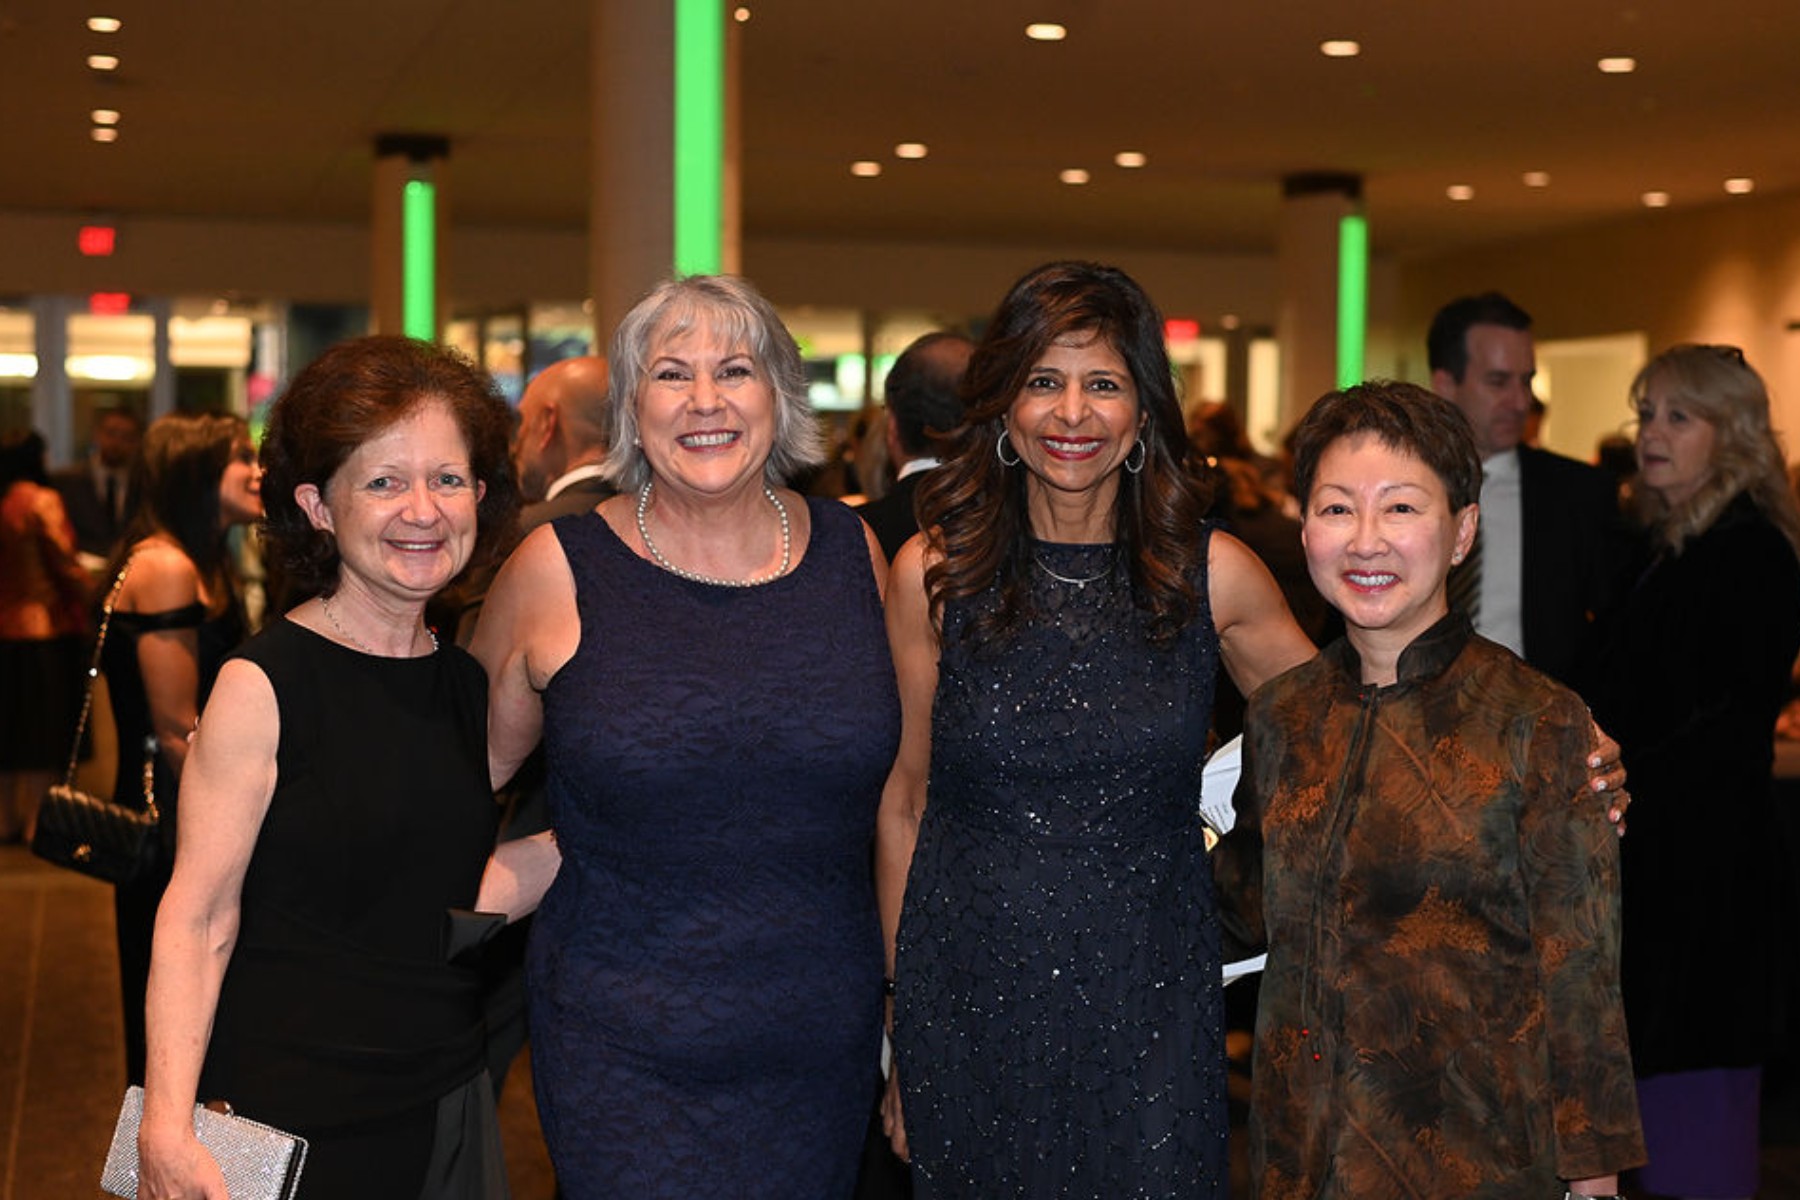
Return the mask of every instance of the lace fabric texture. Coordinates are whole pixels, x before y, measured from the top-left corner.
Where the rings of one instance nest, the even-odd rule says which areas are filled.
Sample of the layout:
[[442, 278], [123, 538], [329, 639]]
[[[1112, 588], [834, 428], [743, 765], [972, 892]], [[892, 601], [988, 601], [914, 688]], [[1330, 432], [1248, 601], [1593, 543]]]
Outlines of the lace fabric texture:
[[544, 694], [548, 801], [564, 864], [536, 919], [529, 962], [533, 1062], [543, 1125], [563, 1194], [568, 1197], [848, 1197], [879, 1070], [882, 959], [870, 859], [876, 804], [898, 741], [898, 697], [862, 524], [838, 503], [812, 501], [812, 540], [789, 576], [752, 588], [715, 587], [678, 578], [631, 553], [598, 515], [563, 518], [554, 524], [574, 574], [582, 641]]
[[1184, 1197], [1224, 1195], [1226, 1183], [1223, 1015], [1216, 912], [1197, 810], [1218, 644], [1205, 608], [1172, 648], [1152, 647], [1122, 571], [1105, 572], [1113, 547], [1039, 544], [1032, 588], [1035, 617], [1010, 645], [981, 647], [960, 636], [976, 609], [949, 605], [933, 717], [933, 756], [929, 798], [903, 907], [897, 962], [896, 1051], [918, 1192], [925, 1197]]

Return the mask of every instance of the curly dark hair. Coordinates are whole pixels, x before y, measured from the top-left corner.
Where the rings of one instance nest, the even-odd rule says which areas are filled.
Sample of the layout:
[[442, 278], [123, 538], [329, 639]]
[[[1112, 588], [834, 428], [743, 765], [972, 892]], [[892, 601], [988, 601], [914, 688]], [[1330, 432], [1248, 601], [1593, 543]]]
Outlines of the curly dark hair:
[[975, 351], [963, 380], [964, 422], [953, 432], [946, 465], [923, 476], [918, 503], [922, 525], [941, 557], [925, 574], [933, 618], [941, 622], [943, 603], [998, 586], [998, 604], [971, 623], [969, 636], [981, 640], [1006, 638], [1030, 617], [1027, 583], [1033, 534], [1027, 510], [1027, 470], [1004, 468], [995, 453], [1007, 416], [1041, 354], [1058, 337], [1074, 333], [1099, 337], [1124, 359], [1139, 396], [1145, 461], [1141, 473], [1120, 472], [1113, 535], [1122, 549], [1134, 602], [1149, 613], [1149, 635], [1159, 646], [1171, 643], [1196, 616], [1200, 606], [1194, 580], [1201, 553], [1199, 531], [1210, 499], [1208, 487], [1188, 470], [1189, 450], [1174, 373], [1166, 353], [1162, 315], [1139, 285], [1116, 267], [1071, 261], [1041, 265], [1015, 283], [996, 311]]
[[334, 537], [313, 527], [293, 494], [300, 484], [312, 484], [323, 492], [334, 474], [357, 448], [431, 399], [447, 404], [467, 444], [474, 477], [486, 487], [477, 509], [477, 539], [468, 568], [490, 563], [511, 544], [520, 501], [509, 453], [512, 413], [487, 376], [456, 352], [432, 343], [403, 337], [375, 335], [340, 342], [302, 369], [272, 406], [262, 446], [264, 533], [270, 561], [284, 570], [295, 599], [336, 588], [340, 562]]

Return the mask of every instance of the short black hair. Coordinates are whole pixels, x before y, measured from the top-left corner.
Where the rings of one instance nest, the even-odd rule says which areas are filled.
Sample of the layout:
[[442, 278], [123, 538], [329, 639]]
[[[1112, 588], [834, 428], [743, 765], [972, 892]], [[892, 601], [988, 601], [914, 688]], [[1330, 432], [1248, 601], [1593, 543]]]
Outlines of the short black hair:
[[895, 423], [900, 446], [910, 455], [921, 455], [929, 451], [931, 439], [954, 430], [962, 421], [963, 405], [960, 393], [963, 377], [975, 344], [959, 334], [939, 331], [925, 334], [911, 343], [897, 358], [885, 379], [884, 402]]
[[1467, 331], [1475, 325], [1494, 325], [1526, 333], [1532, 328], [1532, 318], [1528, 313], [1500, 292], [1491, 291], [1479, 295], [1460, 297], [1441, 308], [1433, 319], [1427, 338], [1428, 367], [1434, 372], [1442, 370], [1461, 383], [1469, 363]]
[[1295, 493], [1304, 510], [1308, 505], [1317, 470], [1326, 450], [1339, 441], [1369, 432], [1390, 449], [1418, 458], [1440, 478], [1453, 511], [1458, 511], [1479, 500], [1483, 470], [1468, 417], [1452, 402], [1412, 383], [1372, 381], [1327, 394], [1314, 404], [1293, 432]]

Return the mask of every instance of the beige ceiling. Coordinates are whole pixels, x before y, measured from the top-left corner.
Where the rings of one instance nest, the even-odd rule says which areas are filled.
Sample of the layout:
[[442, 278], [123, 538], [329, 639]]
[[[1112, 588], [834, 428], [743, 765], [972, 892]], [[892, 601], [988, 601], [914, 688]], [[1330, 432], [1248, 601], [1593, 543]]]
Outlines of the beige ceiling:
[[[742, 36], [744, 225], [747, 235], [1265, 251], [1273, 247], [1281, 177], [1314, 169], [1362, 173], [1377, 251], [1422, 253], [1639, 211], [1643, 191], [1669, 191], [1675, 207], [1728, 202], [1722, 180], [1749, 175], [1760, 192], [1800, 189], [1800, 0], [1238, 0], [755, 0]], [[587, 0], [0, 0], [0, 210], [364, 220], [373, 137], [384, 130], [444, 134], [453, 143], [453, 220], [474, 224], [581, 228], [586, 220]], [[123, 112], [117, 144], [93, 144], [87, 114], [98, 106]], [[1022, 32], [1030, 20], [1061, 20], [1071, 32], [1061, 44], [1029, 43]], [[1327, 60], [1317, 43], [1342, 36], [1362, 41], [1361, 58]], [[1636, 74], [1602, 76], [1595, 61], [1616, 53], [1638, 58]], [[83, 58], [106, 49], [123, 60], [114, 79], [94, 75]], [[90, 34], [83, 18], [96, 10], [125, 20], [118, 35]], [[924, 161], [896, 161], [893, 144], [916, 139], [931, 147]], [[879, 179], [852, 178], [848, 164], [864, 157], [885, 162]], [[1111, 155], [1127, 148], [1149, 155], [1143, 170], [1115, 168]], [[1068, 166], [1092, 172], [1085, 187], [1057, 182]], [[1448, 202], [1446, 186], [1473, 185], [1474, 201]], [[1549, 172], [1548, 188], [1525, 187], [1526, 171]]]

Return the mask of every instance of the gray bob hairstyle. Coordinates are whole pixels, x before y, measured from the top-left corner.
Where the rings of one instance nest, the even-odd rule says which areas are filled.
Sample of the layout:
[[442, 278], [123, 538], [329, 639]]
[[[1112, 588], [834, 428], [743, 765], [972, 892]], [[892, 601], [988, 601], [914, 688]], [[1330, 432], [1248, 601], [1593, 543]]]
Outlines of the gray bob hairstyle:
[[698, 275], [668, 280], [658, 285], [625, 316], [615, 332], [610, 345], [605, 474], [621, 491], [636, 491], [651, 479], [651, 470], [639, 441], [637, 400], [658, 345], [690, 329], [704, 326], [729, 346], [745, 348], [775, 394], [775, 436], [763, 475], [770, 484], [781, 483], [826, 461], [825, 447], [808, 402], [807, 383], [798, 347], [769, 302], [747, 280], [731, 275]]

